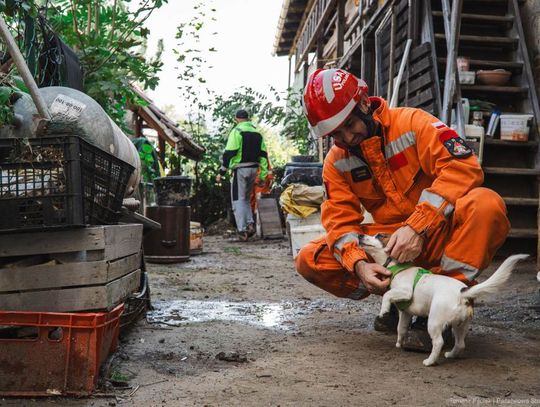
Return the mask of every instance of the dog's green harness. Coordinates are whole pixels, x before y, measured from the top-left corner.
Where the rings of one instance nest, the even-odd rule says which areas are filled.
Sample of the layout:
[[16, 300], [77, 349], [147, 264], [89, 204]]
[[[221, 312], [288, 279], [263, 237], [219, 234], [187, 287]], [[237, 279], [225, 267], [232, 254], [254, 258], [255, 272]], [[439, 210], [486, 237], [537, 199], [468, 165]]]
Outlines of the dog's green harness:
[[[393, 280], [397, 274], [398, 274], [402, 271], [412, 267], [415, 267], [413, 263], [398, 263], [398, 264], [391, 266], [387, 268], [392, 274], [391, 280]], [[412, 288], [413, 294], [417, 284], [421, 277], [427, 274], [432, 274], [429, 270], [422, 268], [418, 268], [413, 284], [413, 290]], [[399, 310], [404, 311], [412, 302], [412, 298], [409, 300], [394, 303]]]

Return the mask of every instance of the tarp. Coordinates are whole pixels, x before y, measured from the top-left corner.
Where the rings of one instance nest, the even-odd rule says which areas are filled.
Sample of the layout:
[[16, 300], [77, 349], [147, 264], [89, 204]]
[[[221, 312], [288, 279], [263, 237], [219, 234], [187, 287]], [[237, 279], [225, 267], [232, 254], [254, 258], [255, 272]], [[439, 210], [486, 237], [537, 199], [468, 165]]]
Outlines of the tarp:
[[285, 212], [299, 217], [304, 218], [319, 210], [324, 198], [323, 186], [307, 186], [303, 184], [290, 184], [283, 192], [280, 197], [280, 205]]

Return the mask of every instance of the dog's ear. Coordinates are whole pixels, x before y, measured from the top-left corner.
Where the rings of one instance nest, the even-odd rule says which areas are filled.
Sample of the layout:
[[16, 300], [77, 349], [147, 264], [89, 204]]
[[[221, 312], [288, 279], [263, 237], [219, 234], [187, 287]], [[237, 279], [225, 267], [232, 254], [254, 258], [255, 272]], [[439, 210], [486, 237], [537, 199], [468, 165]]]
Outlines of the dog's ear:
[[380, 233], [379, 233], [374, 236], [374, 237], [380, 241], [383, 245], [385, 248], [390, 238], [390, 234]]

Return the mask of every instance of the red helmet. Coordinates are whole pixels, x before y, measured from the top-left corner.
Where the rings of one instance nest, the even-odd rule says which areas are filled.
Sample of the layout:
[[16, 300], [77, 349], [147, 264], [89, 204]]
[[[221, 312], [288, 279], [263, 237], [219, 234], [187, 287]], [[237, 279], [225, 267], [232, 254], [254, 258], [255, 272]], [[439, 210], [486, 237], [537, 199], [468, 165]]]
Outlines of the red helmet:
[[309, 78], [304, 91], [303, 100], [303, 107], [311, 128], [314, 133], [317, 137], [327, 136], [344, 123], [364, 94], [368, 95], [368, 86], [363, 80], [342, 69], [317, 69]]

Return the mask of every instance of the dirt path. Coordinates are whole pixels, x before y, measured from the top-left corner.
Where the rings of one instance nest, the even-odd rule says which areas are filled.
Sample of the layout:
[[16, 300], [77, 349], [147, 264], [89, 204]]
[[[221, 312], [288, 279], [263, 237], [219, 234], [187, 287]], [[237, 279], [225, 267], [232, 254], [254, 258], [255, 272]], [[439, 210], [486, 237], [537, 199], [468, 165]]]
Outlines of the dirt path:
[[[108, 406], [121, 405], [154, 406], [421, 406], [518, 404], [523, 405], [540, 405], [540, 311], [531, 307], [538, 285], [533, 263], [522, 264], [511, 280], [511, 286], [501, 295], [477, 305], [475, 319], [467, 339], [467, 347], [463, 359], [443, 362], [438, 366], [426, 369], [422, 364], [423, 354], [405, 352], [394, 348], [395, 336], [374, 332], [371, 327], [381, 299], [374, 297], [362, 302], [337, 299], [310, 285], [295, 273], [287, 242], [259, 241], [246, 244], [229, 242], [220, 237], [205, 237], [205, 254], [186, 263], [167, 266], [154, 264], [149, 267], [155, 311], [148, 318], [150, 322], [142, 321], [124, 338], [113, 365], [114, 377], [129, 381], [130, 390], [112, 390], [118, 398], [97, 397], [78, 400], [54, 399], [35, 402], [26, 401], [24, 405]], [[23, 405], [13, 401], [4, 401], [0, 405]]]

